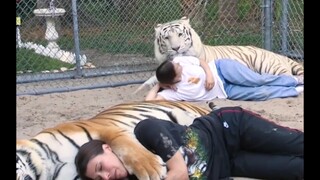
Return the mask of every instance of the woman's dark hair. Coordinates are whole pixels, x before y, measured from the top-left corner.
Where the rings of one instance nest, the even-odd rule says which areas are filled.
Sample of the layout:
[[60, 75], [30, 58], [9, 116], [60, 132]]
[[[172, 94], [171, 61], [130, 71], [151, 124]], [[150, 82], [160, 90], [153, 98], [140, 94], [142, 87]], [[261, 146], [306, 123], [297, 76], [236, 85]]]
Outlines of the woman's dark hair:
[[176, 75], [176, 73], [174, 67], [174, 66], [171, 60], [166, 60], [160, 64], [156, 70], [156, 76], [157, 78], [160, 83], [169, 84], [174, 84], [174, 82], [173, 82]]
[[103, 154], [104, 150], [103, 151], [102, 145], [107, 143], [100, 140], [92, 140], [82, 145], [79, 150], [75, 158], [75, 163], [77, 171], [79, 175], [82, 180], [93, 180], [85, 176], [85, 174], [87, 169], [88, 162], [93, 158], [100, 154]]

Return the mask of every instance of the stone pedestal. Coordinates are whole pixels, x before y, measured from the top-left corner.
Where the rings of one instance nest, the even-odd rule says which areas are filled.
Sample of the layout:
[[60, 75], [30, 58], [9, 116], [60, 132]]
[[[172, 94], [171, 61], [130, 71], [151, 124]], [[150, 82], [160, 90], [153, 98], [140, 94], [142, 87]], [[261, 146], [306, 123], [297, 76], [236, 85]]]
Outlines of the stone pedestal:
[[55, 25], [55, 17], [62, 16], [65, 12], [65, 10], [61, 8], [51, 9], [46, 8], [42, 9], [35, 9], [34, 12], [35, 15], [41, 17], [45, 17], [46, 19], [46, 27], [45, 38], [48, 42], [48, 43], [47, 47], [52, 49], [59, 48], [58, 44], [55, 42], [58, 40], [59, 36], [56, 30]]

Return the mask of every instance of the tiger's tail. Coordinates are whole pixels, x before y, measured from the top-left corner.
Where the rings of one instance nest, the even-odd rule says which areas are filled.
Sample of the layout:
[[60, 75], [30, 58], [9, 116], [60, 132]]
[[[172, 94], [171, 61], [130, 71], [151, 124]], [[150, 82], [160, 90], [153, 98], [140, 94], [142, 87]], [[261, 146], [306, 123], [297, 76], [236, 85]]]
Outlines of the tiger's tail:
[[151, 77], [141, 85], [138, 87], [139, 88], [135, 90], [134, 93], [135, 94], [142, 90], [143, 89], [148, 86], [150, 88], [151, 88], [157, 84], [158, 82], [158, 81], [155, 75]]

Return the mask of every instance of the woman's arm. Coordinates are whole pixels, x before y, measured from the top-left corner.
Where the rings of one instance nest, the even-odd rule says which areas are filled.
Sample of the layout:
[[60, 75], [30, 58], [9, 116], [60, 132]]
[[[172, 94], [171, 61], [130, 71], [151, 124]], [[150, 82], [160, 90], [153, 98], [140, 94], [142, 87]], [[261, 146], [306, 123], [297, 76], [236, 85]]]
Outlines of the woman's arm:
[[168, 170], [167, 175], [168, 176], [164, 179], [167, 180], [189, 180], [188, 172], [186, 164], [180, 151], [177, 151], [172, 158], [171, 158], [166, 162]]
[[189, 179], [188, 174], [187, 166], [179, 149], [182, 144], [181, 135], [185, 127], [180, 125], [175, 124], [172, 122], [158, 119], [154, 118], [150, 118], [139, 122], [136, 126], [134, 130], [134, 134], [141, 144], [149, 150], [160, 156], [164, 162], [166, 162], [167, 167], [168, 171], [165, 180], [180, 180]]
[[158, 82], [148, 93], [145, 98], [146, 101], [153, 100], [165, 100], [162, 96], [158, 95], [158, 90], [159, 92], [160, 86]]
[[168, 171], [167, 172], [167, 176], [165, 180], [180, 180], [189, 179], [188, 174], [187, 166], [181, 153], [179, 149], [183, 143], [181, 137], [182, 133], [185, 131], [185, 127], [180, 125], [175, 124], [169, 121], [161, 120], [155, 118], [151, 118], [139, 122], [136, 126], [134, 130], [135, 135], [139, 142], [149, 150], [160, 156], [164, 162], [166, 162], [167, 167]]
[[206, 76], [206, 82], [205, 87], [207, 90], [211, 90], [214, 86], [215, 82], [214, 81], [213, 75], [210, 68], [208, 64], [205, 60], [201, 59], [199, 59], [200, 63], [200, 66], [204, 69]]

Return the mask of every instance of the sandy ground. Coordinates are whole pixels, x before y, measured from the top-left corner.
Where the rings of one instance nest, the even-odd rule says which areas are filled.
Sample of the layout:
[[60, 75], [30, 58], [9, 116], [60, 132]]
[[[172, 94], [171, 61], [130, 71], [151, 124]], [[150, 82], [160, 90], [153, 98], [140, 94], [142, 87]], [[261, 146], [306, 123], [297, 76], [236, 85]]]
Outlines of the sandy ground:
[[[146, 89], [133, 96], [132, 92], [137, 89], [139, 85], [129, 85], [117, 87], [88, 90], [83, 90], [61, 93], [55, 93], [40, 95], [25, 95], [16, 97], [17, 107], [16, 133], [18, 139], [31, 137], [45, 128], [53, 126], [57, 124], [72, 120], [88, 118], [97, 114], [110, 106], [124, 102], [143, 100], [147, 91]], [[213, 101], [217, 106], [240, 106], [256, 112], [282, 125], [298, 129], [303, 131], [304, 112], [303, 95], [303, 94], [297, 97], [270, 100], [257, 102], [245, 101], [235, 101], [218, 99]], [[208, 102], [198, 102], [195, 104], [208, 108]]]
[[[16, 97], [17, 107], [16, 133], [18, 139], [27, 138], [31, 137], [45, 128], [53, 126], [57, 124], [72, 120], [83, 119], [93, 116], [111, 106], [117, 104], [124, 102], [143, 100], [148, 90], [141, 91], [137, 94], [133, 95], [132, 93], [137, 89], [139, 85], [128, 85], [118, 87], [89, 90], [82, 90], [70, 92], [39, 95], [25, 95]], [[303, 93], [300, 96], [296, 97], [256, 102], [246, 101], [234, 101], [217, 99], [212, 102], [218, 106], [240, 106], [259, 113], [263, 116], [282, 125], [301, 130], [303, 131], [304, 119], [303, 112], [304, 114]], [[197, 102], [194, 104], [208, 108], [208, 102]], [[236, 180], [254, 180], [249, 178], [233, 178]]]

